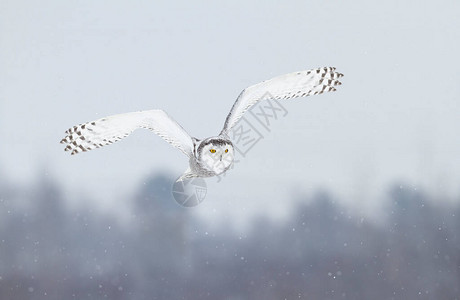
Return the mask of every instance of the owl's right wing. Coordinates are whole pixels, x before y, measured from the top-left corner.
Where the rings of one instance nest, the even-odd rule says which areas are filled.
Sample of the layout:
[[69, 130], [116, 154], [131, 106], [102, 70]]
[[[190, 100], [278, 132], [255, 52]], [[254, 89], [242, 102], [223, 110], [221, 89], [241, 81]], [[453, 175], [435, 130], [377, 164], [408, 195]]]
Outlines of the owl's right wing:
[[248, 110], [260, 100], [282, 100], [320, 94], [336, 90], [336, 86], [342, 84], [338, 79], [344, 75], [340, 73], [333, 67], [325, 67], [310, 70], [295, 72], [279, 76], [273, 78], [251, 86], [243, 90], [238, 97], [226, 119], [221, 135], [227, 135], [231, 130]]
[[162, 110], [149, 110], [113, 115], [90, 122], [72, 127], [66, 131], [66, 135], [59, 143], [66, 144], [65, 151], [69, 151], [72, 155], [87, 151], [117, 142], [139, 128], [149, 129], [164, 139], [164, 140], [180, 150], [189, 157], [193, 154], [193, 141], [189, 134], [174, 120]]

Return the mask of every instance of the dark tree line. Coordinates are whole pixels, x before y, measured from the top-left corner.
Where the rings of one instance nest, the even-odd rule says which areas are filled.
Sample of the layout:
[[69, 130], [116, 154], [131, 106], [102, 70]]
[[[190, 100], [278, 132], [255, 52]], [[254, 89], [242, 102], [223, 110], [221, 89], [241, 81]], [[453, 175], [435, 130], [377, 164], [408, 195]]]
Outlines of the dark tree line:
[[133, 203], [131, 223], [122, 225], [114, 216], [94, 211], [90, 208], [69, 209], [63, 193], [53, 182], [43, 181], [28, 187], [0, 186], [0, 299], [236, 299], [460, 299], [460, 206], [458, 202], [451, 202], [398, 186], [391, 190], [383, 210], [384, 224], [377, 225], [353, 214], [349, 209], [340, 205], [326, 193], [318, 193], [313, 199], [299, 198], [291, 216], [285, 223], [275, 222], [268, 218], [255, 218], [244, 235], [225, 224], [220, 228], [211, 227], [202, 220], [192, 217], [190, 211], [177, 205], [170, 195], [171, 181], [162, 175], [152, 178], [138, 194], [127, 200]]

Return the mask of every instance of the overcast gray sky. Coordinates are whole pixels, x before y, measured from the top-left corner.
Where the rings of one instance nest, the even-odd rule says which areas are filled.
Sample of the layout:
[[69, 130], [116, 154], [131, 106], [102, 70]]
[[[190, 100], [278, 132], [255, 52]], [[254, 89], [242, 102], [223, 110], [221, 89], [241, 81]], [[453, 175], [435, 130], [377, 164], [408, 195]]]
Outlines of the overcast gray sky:
[[85, 194], [103, 207], [124, 202], [123, 197], [140, 186], [147, 175], [164, 170], [173, 177], [179, 176], [187, 166], [187, 158], [150, 132], [137, 132], [117, 145], [70, 157], [58, 142], [68, 127], [108, 115], [138, 110], [160, 108], [168, 112], [192, 135], [199, 138], [219, 134], [226, 115], [240, 91], [247, 86], [280, 74], [322, 66], [335, 66], [346, 75], [338, 92], [284, 103], [289, 115], [272, 125], [271, 132], [219, 183], [208, 179], [208, 197], [198, 210], [204, 214], [231, 212], [238, 214], [263, 210], [279, 212], [286, 206], [283, 200], [298, 192], [312, 192], [319, 188], [326, 188], [357, 205], [372, 206], [367, 197], [379, 195], [393, 182], [401, 180], [413, 187], [452, 196], [458, 195], [460, 178], [459, 100], [460, 6], [459, 1], [234, 1], [224, 3], [213, 1], [180, 1], [159, 3], [155, 1], [4, 1], [0, 2], [0, 173], [16, 184], [32, 181], [38, 176], [49, 176], [63, 184], [70, 198]]

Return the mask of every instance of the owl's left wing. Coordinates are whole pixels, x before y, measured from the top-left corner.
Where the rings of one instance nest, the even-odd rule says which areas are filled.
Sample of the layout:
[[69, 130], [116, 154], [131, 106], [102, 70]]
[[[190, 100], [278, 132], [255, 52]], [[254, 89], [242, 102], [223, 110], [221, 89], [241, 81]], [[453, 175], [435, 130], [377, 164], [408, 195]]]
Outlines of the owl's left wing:
[[226, 119], [221, 135], [228, 135], [228, 132], [232, 129], [245, 113], [248, 110], [260, 100], [274, 100], [287, 99], [310, 96], [336, 90], [336, 86], [341, 85], [341, 83], [338, 79], [344, 75], [337, 72], [335, 67], [326, 67], [311, 70], [290, 73], [276, 77], [251, 86], [243, 90], [238, 97]]
[[72, 127], [66, 131], [66, 135], [61, 141], [62, 144], [66, 144], [65, 151], [70, 151], [72, 155], [87, 151], [114, 143], [129, 135], [135, 130], [139, 128], [149, 129], [164, 139], [164, 140], [180, 150], [189, 157], [193, 155], [193, 143], [192, 139], [189, 135], [178, 123], [162, 110], [148, 110], [114, 115], [90, 122]]

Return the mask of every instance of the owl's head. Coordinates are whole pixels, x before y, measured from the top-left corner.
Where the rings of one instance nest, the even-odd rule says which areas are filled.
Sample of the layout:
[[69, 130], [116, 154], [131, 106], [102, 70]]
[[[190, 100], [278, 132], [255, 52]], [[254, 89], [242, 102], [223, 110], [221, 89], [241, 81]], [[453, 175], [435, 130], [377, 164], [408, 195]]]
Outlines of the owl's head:
[[197, 152], [197, 158], [201, 165], [201, 166], [210, 171], [214, 172], [218, 175], [226, 171], [233, 164], [234, 156], [234, 149], [232, 144], [230, 140], [225, 139], [218, 137], [212, 137], [206, 139], [202, 141], [198, 147]]

